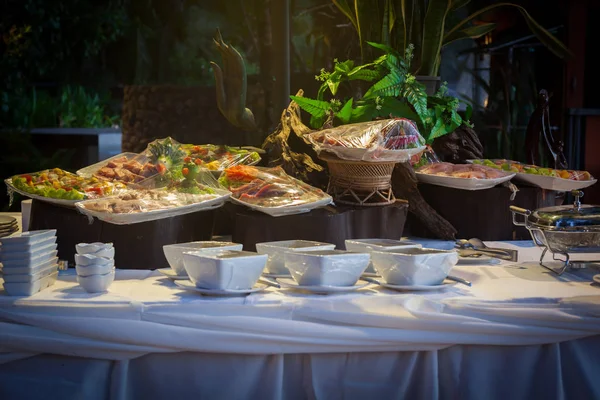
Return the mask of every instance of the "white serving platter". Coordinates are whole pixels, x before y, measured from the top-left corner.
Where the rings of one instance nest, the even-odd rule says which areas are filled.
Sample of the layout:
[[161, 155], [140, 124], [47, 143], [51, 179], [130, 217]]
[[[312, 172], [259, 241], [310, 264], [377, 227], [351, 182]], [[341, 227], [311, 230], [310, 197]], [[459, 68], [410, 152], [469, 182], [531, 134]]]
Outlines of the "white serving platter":
[[306, 213], [314, 209], [332, 204], [333, 200], [331, 196], [325, 194], [325, 197], [315, 202], [296, 205], [275, 207], [268, 207], [255, 205], [247, 203], [233, 197], [230, 198], [232, 202], [246, 206], [254, 210], [262, 212], [275, 217]]
[[173, 217], [187, 214], [199, 211], [205, 211], [220, 208], [231, 195], [228, 191], [220, 189], [215, 189], [218, 197], [205, 201], [184, 206], [166, 209], [135, 213], [110, 213], [88, 210], [84, 208], [85, 201], [76, 204], [76, 208], [83, 214], [107, 222], [118, 225], [122, 225], [138, 223]]
[[511, 180], [515, 176], [515, 172], [506, 176], [498, 178], [490, 179], [463, 178], [447, 176], [435, 175], [416, 172], [416, 175], [419, 181], [424, 183], [458, 189], [467, 190], [479, 190], [488, 189], [497, 186], [497, 185]]

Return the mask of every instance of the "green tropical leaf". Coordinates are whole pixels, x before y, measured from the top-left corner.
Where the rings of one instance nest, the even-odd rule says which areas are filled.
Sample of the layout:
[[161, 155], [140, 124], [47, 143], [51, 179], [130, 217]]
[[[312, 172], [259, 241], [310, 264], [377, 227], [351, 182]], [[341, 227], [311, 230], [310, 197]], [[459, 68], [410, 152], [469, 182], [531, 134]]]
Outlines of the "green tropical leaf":
[[418, 115], [422, 121], [424, 125], [427, 125], [426, 120], [428, 116], [427, 103], [427, 96], [424, 90], [423, 85], [416, 81], [413, 81], [410, 83], [407, 82], [403, 89], [402, 94], [413, 107]]
[[320, 117], [315, 116], [311, 116], [310, 123], [309, 121], [310, 126], [314, 129], [318, 129], [322, 128], [323, 125], [327, 119], [327, 115], [324, 115]]
[[419, 71], [421, 75], [437, 76], [437, 71], [436, 66], [441, 49], [444, 36], [445, 24], [446, 17], [451, 5], [451, 0], [429, 0], [427, 11], [424, 19], [423, 32], [423, 41], [421, 47], [421, 65]]
[[427, 144], [430, 144], [437, 138], [445, 135], [450, 132], [448, 132], [446, 127], [444, 124], [442, 119], [440, 118], [441, 119], [437, 119], [435, 124], [431, 130], [427, 140]]
[[386, 76], [372, 86], [363, 97], [365, 99], [373, 98], [378, 96], [383, 97], [396, 97], [400, 95], [404, 85], [405, 79], [404, 75], [400, 75], [395, 71], [390, 71]]
[[400, 118], [406, 118], [418, 122], [420, 118], [413, 110], [407, 102], [399, 100], [393, 97], [386, 97], [382, 99], [381, 109], [379, 111], [379, 116], [386, 117], [390, 115]]
[[336, 81], [328, 80], [326, 82], [332, 94], [335, 96], [337, 92], [340, 82], [339, 80]]
[[369, 103], [365, 103], [354, 108], [352, 110], [351, 122], [353, 123], [371, 121], [377, 114], [376, 105], [370, 101]]
[[340, 72], [342, 76], [343, 75], [346, 74], [350, 72], [354, 66], [354, 61], [350, 60], [346, 60], [346, 61], [340, 63], [336, 63], [335, 68], [334, 66], [335, 71]]
[[385, 44], [377, 43], [369, 41], [366, 43], [373, 47], [383, 51], [386, 53], [391, 54], [397, 53], [396, 50], [389, 46]]
[[349, 77], [350, 80], [354, 80], [373, 81], [378, 79], [381, 75], [379, 72], [371, 70], [362, 70], [357, 72], [350, 76]]
[[297, 96], [290, 96], [290, 98], [298, 104], [300, 108], [304, 110], [314, 117], [319, 118], [326, 116], [327, 112], [331, 109], [331, 104], [326, 101], [318, 100]]
[[476, 25], [459, 31], [455, 31], [451, 36], [446, 35], [443, 40], [443, 46], [457, 40], [465, 39], [469, 38], [474, 39], [478, 38], [487, 34], [494, 30], [496, 27], [496, 23], [484, 23], [486, 24]]
[[462, 118], [459, 113], [455, 110], [451, 112], [451, 120], [453, 124], [457, 127], [461, 125], [462, 125], [463, 121]]
[[465, 118], [464, 118], [466, 121], [470, 121], [471, 117], [472, 117], [473, 109], [472, 105], [467, 103], [466, 105]]
[[344, 105], [340, 111], [339, 111], [334, 115], [344, 124], [348, 124], [352, 116], [352, 110], [353, 100], [351, 97]]
[[460, 30], [465, 24], [481, 15], [499, 7], [513, 7], [519, 10], [519, 11], [525, 19], [528, 26], [534, 35], [552, 52], [560, 58], [567, 58], [572, 56], [572, 54], [565, 45], [533, 19], [529, 13], [522, 6], [511, 3], [498, 3], [483, 8], [473, 13], [456, 25], [446, 33], [445, 38], [450, 37]]

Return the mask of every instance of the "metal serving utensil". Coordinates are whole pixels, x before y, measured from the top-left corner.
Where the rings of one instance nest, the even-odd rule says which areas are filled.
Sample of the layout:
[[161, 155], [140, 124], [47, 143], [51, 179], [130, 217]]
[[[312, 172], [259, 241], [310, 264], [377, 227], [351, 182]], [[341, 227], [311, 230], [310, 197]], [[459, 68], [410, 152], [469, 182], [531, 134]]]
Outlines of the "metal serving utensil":
[[493, 248], [487, 247], [480, 239], [474, 238], [473, 239], [467, 240], [461, 239], [456, 242], [456, 247], [460, 256], [465, 257], [477, 257], [482, 255], [486, 255], [490, 257], [497, 258], [509, 261], [516, 262], [518, 259], [518, 250]]

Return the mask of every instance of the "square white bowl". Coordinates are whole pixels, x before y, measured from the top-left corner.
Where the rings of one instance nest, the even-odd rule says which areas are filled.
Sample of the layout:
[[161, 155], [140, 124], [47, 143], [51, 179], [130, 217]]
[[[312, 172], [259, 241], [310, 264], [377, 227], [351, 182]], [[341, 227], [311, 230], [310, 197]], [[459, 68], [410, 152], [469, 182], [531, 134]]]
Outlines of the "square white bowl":
[[334, 244], [305, 240], [288, 240], [284, 241], [280, 241], [259, 243], [256, 244], [257, 253], [261, 254], [268, 254], [268, 260], [266, 266], [266, 272], [270, 274], [279, 275], [288, 275], [289, 271], [285, 265], [285, 254], [288, 252], [301, 252], [321, 250], [335, 250], [335, 245]]
[[46, 251], [42, 253], [37, 253], [30, 256], [24, 256], [20, 258], [10, 259], [0, 261], [2, 262], [3, 269], [12, 268], [17, 268], [26, 267], [30, 268], [35, 266], [41, 263], [57, 256], [56, 243], [53, 249]]
[[58, 265], [56, 262], [48, 265], [44, 268], [32, 273], [21, 274], [17, 274], [1, 275], [5, 283], [31, 283], [58, 271]]
[[28, 251], [18, 251], [14, 252], [8, 251], [0, 251], [0, 262], [5, 263], [5, 262], [23, 260], [32, 259], [37, 257], [43, 254], [53, 251], [57, 249], [57, 244], [55, 243], [46, 244], [43, 242], [39, 243], [44, 243], [44, 247], [34, 247]]
[[23, 232], [18, 235], [8, 237], [0, 238], [0, 244], [5, 245], [30, 244], [34, 244], [53, 236], [56, 236], [56, 229], [49, 230], [39, 230], [35, 231]]
[[370, 258], [369, 253], [357, 253], [340, 250], [318, 250], [316, 251], [294, 252], [287, 252], [285, 255], [285, 264], [294, 279], [299, 285], [314, 286], [354, 286], [358, 280], [368, 266]]
[[35, 281], [31, 282], [15, 282], [11, 283], [5, 282], [4, 284], [4, 288], [8, 295], [13, 296], [29, 296], [34, 294], [54, 284], [58, 276], [58, 271], [56, 271]]
[[0, 271], [3, 276], [10, 275], [30, 274], [34, 274], [54, 264], [58, 264], [58, 257], [55, 256], [50, 258], [45, 257], [40, 261], [34, 264], [26, 266], [9, 266], [3, 265]]
[[267, 260], [267, 255], [261, 255], [253, 252], [230, 250], [223, 250], [219, 251], [204, 251], [184, 252], [183, 257], [185, 269], [192, 283], [198, 287], [209, 289], [249, 289], [253, 287], [261, 275]]
[[241, 251], [243, 246], [244, 245], [230, 242], [208, 241], [197, 241], [193, 242], [173, 244], [163, 246], [163, 251], [169, 264], [178, 276], [186, 276], [187, 274], [184, 266], [183, 257], [183, 252], [189, 252], [220, 249], [221, 250], [232, 250]]
[[[346, 250], [356, 252], [366, 252], [370, 253], [376, 251], [381, 251], [385, 252], [390, 251], [399, 250], [407, 248], [422, 248], [422, 245], [418, 243], [406, 240], [399, 240], [375, 238], [368, 238], [366, 239], [349, 239], [345, 240]], [[368, 273], [374, 273], [376, 272], [371, 260], [365, 272]]]
[[386, 252], [372, 252], [371, 257], [374, 267], [377, 272], [383, 279], [386, 283], [396, 285], [437, 285], [441, 284], [458, 261], [458, 253], [452, 250], [442, 250], [422, 248], [408, 248]]
[[44, 248], [55, 243], [56, 243], [56, 236], [50, 236], [44, 239], [35, 242], [15, 243], [10, 242], [1, 246], [0, 247], [0, 253], [6, 254], [11, 253], [11, 254], [20, 253], [29, 253], [34, 252], [39, 249]]

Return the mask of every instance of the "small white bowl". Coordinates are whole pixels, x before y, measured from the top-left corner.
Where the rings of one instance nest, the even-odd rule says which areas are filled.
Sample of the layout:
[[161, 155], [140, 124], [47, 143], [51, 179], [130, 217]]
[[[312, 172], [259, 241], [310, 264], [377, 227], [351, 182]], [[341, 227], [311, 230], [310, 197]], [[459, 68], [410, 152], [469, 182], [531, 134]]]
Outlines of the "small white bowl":
[[267, 260], [267, 256], [251, 252], [230, 250], [223, 250], [221, 251], [206, 251], [184, 252], [183, 257], [185, 269], [192, 283], [197, 287], [208, 289], [249, 289], [253, 287], [261, 275]]
[[356, 253], [339, 250], [317, 250], [319, 251], [301, 252], [287, 252], [285, 255], [285, 264], [294, 279], [299, 285], [314, 286], [354, 286], [369, 264], [370, 257], [368, 253]]
[[[76, 250], [77, 254], [92, 254], [107, 257], [114, 257], [114, 250], [113, 243], [93, 242], [95, 243], [80, 243], [76, 245]], [[104, 255], [99, 253], [104, 251], [104, 254], [110, 254], [112, 251], [112, 255]]]
[[420, 248], [407, 248], [409, 249], [397, 250], [390, 252], [375, 252], [371, 253], [372, 261], [376, 271], [383, 279], [386, 283], [394, 285], [440, 285], [448, 275], [450, 271], [458, 262], [458, 254], [454, 251]]
[[100, 275], [81, 276], [77, 275], [77, 280], [80, 285], [85, 290], [90, 293], [98, 293], [107, 291], [107, 290], [114, 280], [115, 276], [114, 268], [112, 271], [106, 274]]
[[[345, 240], [345, 244], [346, 250], [356, 252], [366, 252], [370, 253], [376, 251], [381, 251], [385, 252], [390, 251], [399, 250], [407, 248], [422, 248], [422, 245], [418, 243], [406, 240], [399, 240], [375, 238], [369, 238], [365, 239], [351, 239]], [[368, 273], [376, 273], [371, 260], [365, 272]]]
[[266, 272], [276, 275], [288, 275], [289, 271], [285, 265], [285, 254], [288, 252], [301, 252], [321, 250], [334, 250], [336, 245], [322, 242], [303, 240], [288, 240], [284, 241], [280, 241], [259, 243], [256, 244], [257, 253], [261, 254], [268, 254], [268, 260], [266, 266]]
[[184, 266], [183, 257], [183, 252], [189, 252], [220, 249], [218, 250], [234, 250], [241, 251], [243, 246], [244, 245], [230, 242], [207, 241], [197, 241], [195, 242], [191, 242], [167, 245], [163, 246], [163, 251], [168, 262], [171, 267], [175, 272], [177, 276], [186, 276], [187, 274]]
[[78, 276], [82, 276], [101, 275], [107, 274], [114, 269], [114, 261], [110, 259], [110, 262], [105, 264], [91, 265], [83, 266], [76, 263], [76, 272]]
[[83, 266], [100, 265], [104, 265], [112, 263], [114, 264], [113, 258], [99, 256], [91, 254], [74, 254], [76, 265]]

